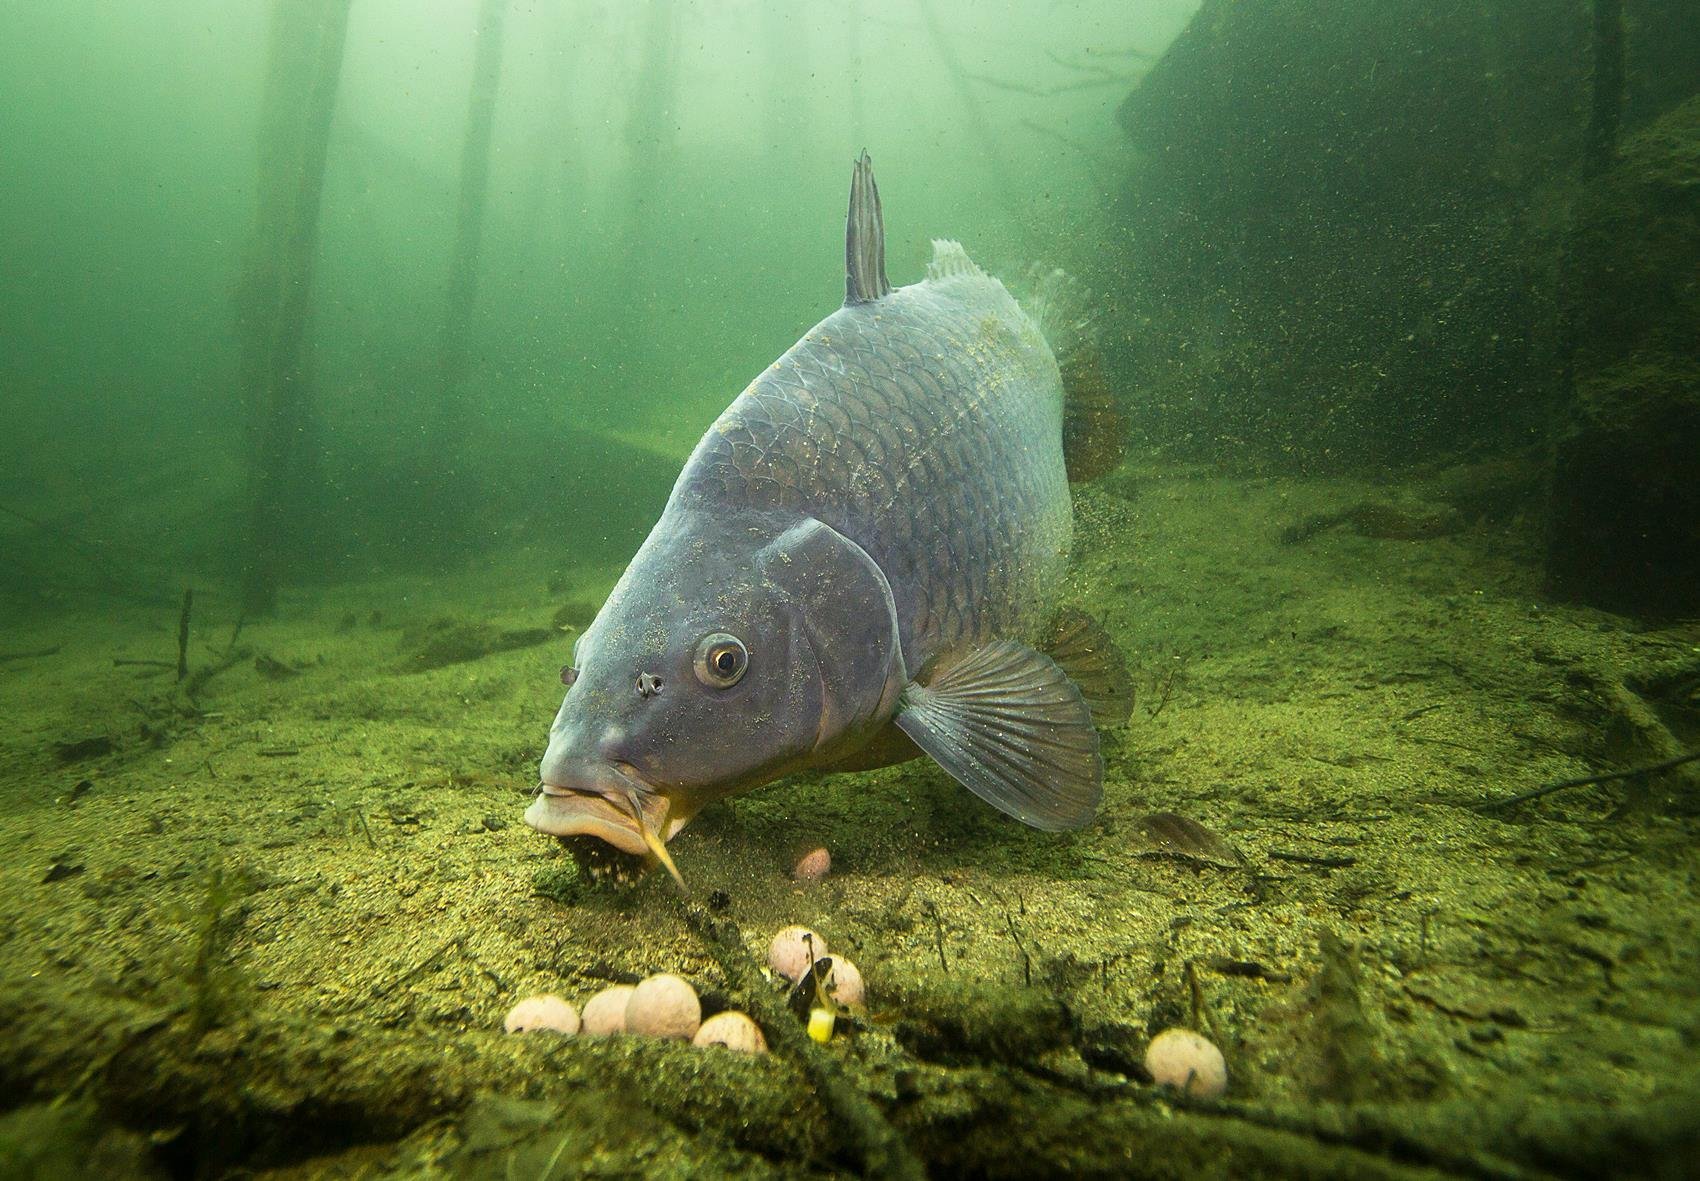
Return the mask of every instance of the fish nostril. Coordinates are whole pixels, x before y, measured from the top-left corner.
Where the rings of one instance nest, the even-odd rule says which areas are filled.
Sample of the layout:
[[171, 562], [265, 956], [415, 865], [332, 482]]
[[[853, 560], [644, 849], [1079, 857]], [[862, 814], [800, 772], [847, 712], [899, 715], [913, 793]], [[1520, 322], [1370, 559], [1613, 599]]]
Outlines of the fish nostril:
[[639, 696], [647, 699], [659, 693], [663, 686], [663, 681], [649, 673], [640, 673], [637, 679], [636, 688]]

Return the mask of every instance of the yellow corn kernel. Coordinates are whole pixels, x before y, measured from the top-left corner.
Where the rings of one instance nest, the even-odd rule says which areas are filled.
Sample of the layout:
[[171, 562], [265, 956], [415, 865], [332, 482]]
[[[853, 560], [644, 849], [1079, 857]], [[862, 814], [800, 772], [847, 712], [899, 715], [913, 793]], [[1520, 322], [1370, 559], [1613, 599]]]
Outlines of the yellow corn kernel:
[[832, 1039], [836, 1020], [833, 1013], [823, 1008], [816, 1008], [811, 1010], [807, 1028], [808, 1036], [817, 1043], [826, 1044]]

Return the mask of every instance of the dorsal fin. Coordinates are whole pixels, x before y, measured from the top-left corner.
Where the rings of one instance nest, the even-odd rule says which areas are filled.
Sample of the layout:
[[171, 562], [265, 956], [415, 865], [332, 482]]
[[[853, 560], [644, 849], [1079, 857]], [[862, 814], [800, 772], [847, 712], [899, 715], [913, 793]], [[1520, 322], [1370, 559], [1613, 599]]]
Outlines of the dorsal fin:
[[854, 166], [846, 228], [846, 307], [879, 299], [891, 291], [885, 274], [883, 221], [879, 195], [869, 156], [864, 149]]

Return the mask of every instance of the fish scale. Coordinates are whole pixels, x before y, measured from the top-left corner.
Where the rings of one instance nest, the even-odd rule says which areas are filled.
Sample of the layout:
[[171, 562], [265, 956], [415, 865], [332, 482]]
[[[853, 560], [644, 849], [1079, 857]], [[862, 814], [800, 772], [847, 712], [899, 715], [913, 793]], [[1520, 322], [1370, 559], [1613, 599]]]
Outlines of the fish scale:
[[923, 669], [942, 653], [1000, 635], [1031, 636], [1042, 622], [1066, 559], [1072, 525], [1060, 446], [1035, 446], [1027, 440], [1055, 440], [1061, 430], [1061, 376], [1035, 325], [998, 280], [973, 269], [896, 290], [876, 303], [845, 306], [827, 317], [742, 392], [710, 429], [683, 471], [674, 497], [680, 509], [773, 508], [801, 511], [832, 526], [867, 550], [891, 582], [905, 658], [912, 669]]
[[1033, 826], [1060, 831], [1090, 823], [1102, 794], [1102, 767], [1093, 717], [1125, 718], [1128, 704], [1109, 639], [1090, 621], [1046, 633], [1057, 659], [1035, 648], [1065, 567], [1072, 526], [1062, 447], [1062, 384], [1057, 361], [1035, 321], [954, 242], [937, 242], [926, 280], [894, 291], [886, 281], [879, 197], [866, 154], [856, 163], [846, 229], [846, 301], [754, 380], [712, 425], [687, 461], [660, 519], [579, 641], [540, 770], [541, 794], [525, 815], [534, 828], [562, 837], [590, 835], [664, 863], [683, 884], [665, 843], [704, 806], [802, 768], [868, 769], [926, 754], [982, 799]]

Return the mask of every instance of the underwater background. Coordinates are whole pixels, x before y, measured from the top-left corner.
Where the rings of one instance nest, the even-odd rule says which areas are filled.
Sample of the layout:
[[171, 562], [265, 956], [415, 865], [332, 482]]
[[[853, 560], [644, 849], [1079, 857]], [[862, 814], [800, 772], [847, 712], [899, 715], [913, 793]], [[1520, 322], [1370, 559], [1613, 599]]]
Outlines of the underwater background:
[[[1700, 640], [1700, 23], [1692, 0], [1119, 0], [748, 2], [525, 0], [67, 0], [0, 5], [0, 982], [0, 1177], [1013, 1176], [1684, 1177], [1700, 1154]], [[521, 823], [573, 644], [655, 519], [689, 450], [730, 398], [842, 298], [848, 166], [865, 147], [879, 166], [892, 282], [916, 281], [938, 236], [1015, 285], [1035, 263], [1065, 268], [1091, 296], [1094, 355], [1076, 384], [1075, 546], [1064, 602], [1102, 620], [1127, 656], [1137, 698], [1131, 722], [1104, 735], [1105, 804], [1093, 827], [1062, 836], [1021, 828], [925, 764], [794, 778], [709, 811], [673, 843], [695, 900], [658, 875], [604, 874]], [[757, 1058], [652, 1040], [504, 1034], [509, 1007], [536, 992], [573, 1000], [666, 971], [689, 979], [707, 1011], [749, 1009], [775, 1051]], [[869, 1001], [827, 1045], [812, 1044], [764, 968], [769, 937], [804, 922], [861, 966]], [[1155, 1084], [1146, 1046], [1176, 1025], [1208, 1035], [1227, 1062], [1226, 1094], [1199, 1098]], [[818, 847], [831, 873], [793, 872]]]

